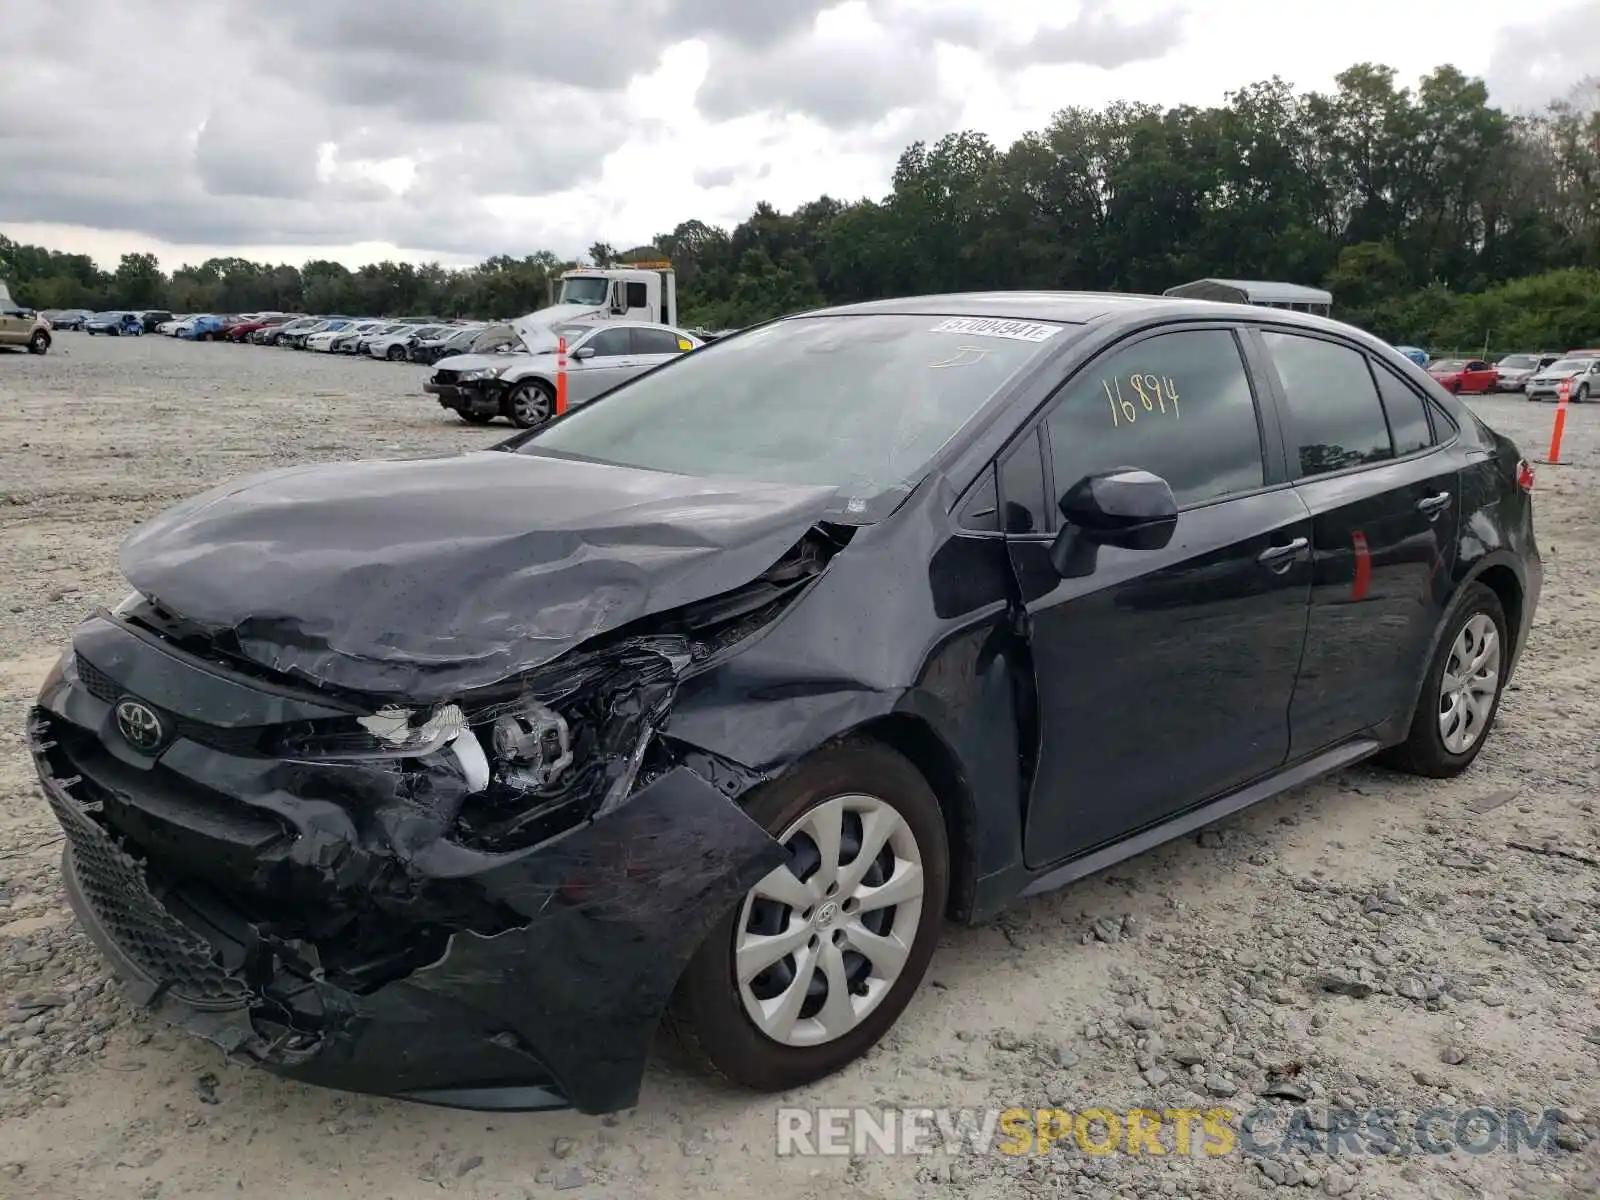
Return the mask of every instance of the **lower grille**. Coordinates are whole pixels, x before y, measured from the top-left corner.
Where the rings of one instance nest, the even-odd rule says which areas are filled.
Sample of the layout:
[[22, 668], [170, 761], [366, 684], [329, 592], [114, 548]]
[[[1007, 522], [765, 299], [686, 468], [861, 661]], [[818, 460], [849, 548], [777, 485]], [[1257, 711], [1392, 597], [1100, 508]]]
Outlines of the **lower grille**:
[[248, 1004], [249, 996], [242, 984], [223, 970], [210, 946], [168, 912], [148, 889], [142, 867], [111, 840], [110, 836], [68, 797], [58, 793], [61, 784], [44, 789], [50, 804], [67, 835], [74, 870], [84, 898], [119, 949], [158, 983], [166, 983], [172, 996], [196, 1007], [211, 1009], [239, 1008]]

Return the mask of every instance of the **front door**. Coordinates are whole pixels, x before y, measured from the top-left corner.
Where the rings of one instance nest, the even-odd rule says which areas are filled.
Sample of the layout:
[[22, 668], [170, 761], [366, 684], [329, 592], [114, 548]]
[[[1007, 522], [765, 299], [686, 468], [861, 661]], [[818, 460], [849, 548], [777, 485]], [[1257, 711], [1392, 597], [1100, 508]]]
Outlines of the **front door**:
[[593, 354], [582, 358], [568, 358], [568, 403], [572, 406], [588, 402], [618, 384], [633, 373], [634, 358], [630, 333], [627, 327], [601, 328], [575, 349], [593, 350]]
[[1310, 574], [1310, 516], [1284, 476], [1273, 414], [1259, 407], [1235, 330], [1217, 326], [1157, 332], [1113, 350], [1077, 375], [1056, 398], [1044, 421], [1043, 495], [1059, 496], [1084, 476], [1131, 465], [1166, 478], [1181, 509], [1177, 527], [1165, 549], [1093, 548], [1062, 577], [1049, 566], [1050, 533], [1060, 521], [1053, 512], [1026, 517], [1025, 479], [1030, 446], [1002, 465], [1003, 507], [1014, 528], [1046, 522], [1046, 530], [1008, 538], [1028, 617], [1040, 711], [1037, 767], [1026, 820], [1026, 860], [1038, 868], [1107, 843], [1274, 771], [1288, 754], [1288, 712], [1305, 635]]
[[1341, 342], [1304, 333], [1268, 329], [1260, 335], [1283, 398], [1286, 443], [1298, 490], [1313, 515], [1313, 582], [1306, 650], [1291, 710], [1291, 755], [1300, 758], [1404, 714], [1423, 670], [1431, 641], [1449, 600], [1460, 507], [1458, 458], [1442, 446], [1434, 427], [1448, 422], [1418, 390], [1362, 351]]

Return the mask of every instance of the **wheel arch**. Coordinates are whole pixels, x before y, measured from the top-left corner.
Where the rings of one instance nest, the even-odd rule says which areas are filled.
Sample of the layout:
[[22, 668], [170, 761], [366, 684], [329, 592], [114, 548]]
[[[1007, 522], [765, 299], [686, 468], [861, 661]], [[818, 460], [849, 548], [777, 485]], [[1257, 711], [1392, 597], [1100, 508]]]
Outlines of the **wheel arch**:
[[1506, 621], [1508, 642], [1507, 667], [1522, 650], [1520, 640], [1525, 600], [1524, 582], [1506, 561], [1495, 561], [1487, 564], [1463, 580], [1460, 587], [1464, 587], [1473, 582], [1480, 582], [1494, 592], [1501, 605]]
[[1509, 553], [1499, 550], [1476, 563], [1454, 585], [1448, 602], [1430, 639], [1411, 693], [1411, 704], [1376, 731], [1382, 741], [1393, 744], [1403, 738], [1422, 695], [1429, 668], [1432, 663], [1459, 595], [1474, 583], [1481, 583], [1492, 591], [1500, 602], [1506, 623], [1509, 645], [1505, 660], [1508, 673], [1516, 661], [1522, 648], [1519, 640], [1526, 596], [1526, 584]]
[[965, 921], [972, 908], [977, 874], [977, 813], [971, 787], [955, 752], [923, 717], [898, 710], [870, 720], [852, 730], [851, 736], [879, 742], [905, 757], [925, 779], [937, 799], [944, 821], [949, 851], [949, 888], [946, 916], [954, 920]]

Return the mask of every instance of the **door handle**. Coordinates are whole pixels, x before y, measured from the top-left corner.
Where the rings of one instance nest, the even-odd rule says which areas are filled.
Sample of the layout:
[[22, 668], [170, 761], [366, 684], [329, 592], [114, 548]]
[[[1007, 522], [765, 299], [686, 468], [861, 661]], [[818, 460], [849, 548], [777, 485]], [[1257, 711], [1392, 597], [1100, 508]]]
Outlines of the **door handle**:
[[1283, 545], [1270, 546], [1258, 555], [1258, 562], [1270, 565], [1274, 565], [1296, 556], [1308, 548], [1309, 544], [1309, 539], [1305, 537], [1298, 537]]
[[1437, 513], [1445, 508], [1451, 503], [1452, 495], [1448, 492], [1443, 492], [1418, 501], [1416, 506], [1419, 511], [1429, 514]]

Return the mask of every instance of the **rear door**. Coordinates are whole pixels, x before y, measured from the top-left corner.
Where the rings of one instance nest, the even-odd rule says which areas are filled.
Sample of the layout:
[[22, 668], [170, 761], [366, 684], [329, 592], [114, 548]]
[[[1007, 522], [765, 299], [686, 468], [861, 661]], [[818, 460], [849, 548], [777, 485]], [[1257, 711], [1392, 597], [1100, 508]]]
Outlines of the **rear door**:
[[638, 374], [675, 359], [692, 348], [692, 344], [670, 329], [658, 327], [635, 327], [632, 331], [632, 347], [636, 364], [632, 374]]
[[1481, 360], [1470, 360], [1463, 377], [1462, 392], [1487, 393], [1494, 389], [1497, 379], [1497, 373], [1494, 367]]
[[[1310, 577], [1310, 518], [1284, 473], [1275, 412], [1258, 400], [1236, 331], [1226, 324], [1155, 331], [1120, 344], [1076, 374], [1050, 404], [1037, 438], [1018, 443], [1000, 462], [1001, 509], [1033, 649], [1039, 713], [1038, 760], [1026, 821], [1026, 860], [1041, 867], [1093, 849], [1266, 774], [1281, 766], [1288, 751], [1288, 711], [1304, 639]], [[1051, 564], [1048, 552], [1060, 522], [1053, 500], [1084, 476], [1129, 466], [1150, 470], [1168, 480], [1180, 508], [1179, 522], [1167, 546], [1152, 551], [1090, 546], [1065, 578]]]
[[1299, 493], [1312, 515], [1312, 583], [1306, 649], [1290, 712], [1291, 758], [1301, 758], [1404, 715], [1450, 593], [1460, 506], [1458, 460], [1439, 446], [1429, 404], [1417, 388], [1360, 348], [1322, 331], [1263, 327], [1258, 334], [1272, 385], [1280, 399], [1288, 463]]

